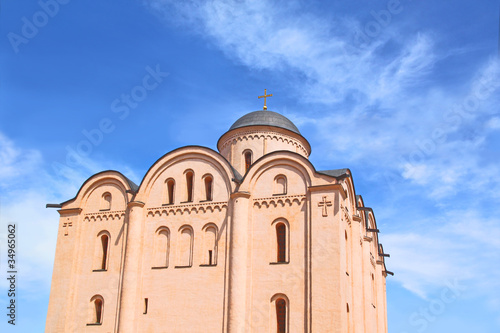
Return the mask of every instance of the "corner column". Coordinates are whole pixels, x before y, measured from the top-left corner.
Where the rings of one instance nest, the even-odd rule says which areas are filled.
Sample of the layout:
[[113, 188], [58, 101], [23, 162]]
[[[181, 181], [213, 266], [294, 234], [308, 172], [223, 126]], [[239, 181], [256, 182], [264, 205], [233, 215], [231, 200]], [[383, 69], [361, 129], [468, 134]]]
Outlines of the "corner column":
[[124, 261], [122, 271], [122, 282], [120, 302], [120, 307], [118, 331], [119, 333], [135, 332], [135, 322], [136, 307], [140, 289], [140, 277], [142, 258], [142, 244], [144, 216], [144, 203], [137, 201], [128, 203], [129, 212], [125, 238], [126, 246], [125, 244]]
[[249, 203], [250, 193], [246, 192], [238, 192], [231, 195], [233, 209], [232, 210], [230, 238], [229, 265], [229, 282], [228, 305], [228, 333], [235, 333], [244, 332], [246, 325], [245, 321], [246, 315], [247, 276], [248, 256], [248, 241]]

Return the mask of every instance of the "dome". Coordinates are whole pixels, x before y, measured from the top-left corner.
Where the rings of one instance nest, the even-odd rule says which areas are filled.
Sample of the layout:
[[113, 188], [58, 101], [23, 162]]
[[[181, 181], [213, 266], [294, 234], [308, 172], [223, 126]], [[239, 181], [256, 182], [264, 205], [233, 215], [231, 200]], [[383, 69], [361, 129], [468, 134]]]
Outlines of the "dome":
[[229, 130], [220, 137], [217, 143], [217, 147], [219, 152], [224, 158], [230, 162], [234, 169], [242, 175], [246, 173], [248, 165], [247, 158], [250, 153], [250, 164], [267, 154], [278, 151], [288, 151], [293, 152], [308, 158], [311, 152], [310, 144], [301, 134], [297, 127], [286, 117], [278, 113], [271, 111], [263, 110], [251, 112], [243, 116], [233, 123]]
[[230, 127], [229, 131], [239, 128], [243, 127], [252, 126], [272, 126], [282, 128], [288, 130], [297, 134], [302, 135], [298, 129], [289, 119], [282, 115], [278, 113], [271, 111], [255, 111], [245, 115], [240, 118]]

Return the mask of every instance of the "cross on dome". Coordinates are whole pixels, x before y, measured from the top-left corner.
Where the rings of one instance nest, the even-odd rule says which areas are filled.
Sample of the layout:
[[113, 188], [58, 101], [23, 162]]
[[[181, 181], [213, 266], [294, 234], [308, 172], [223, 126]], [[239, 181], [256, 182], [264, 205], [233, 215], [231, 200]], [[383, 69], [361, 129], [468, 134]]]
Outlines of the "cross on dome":
[[267, 110], [266, 99], [268, 97], [272, 97], [273, 95], [271, 94], [267, 95], [267, 89], [265, 89], [265, 91], [264, 95], [260, 96], [258, 96], [259, 100], [260, 98], [264, 98], [264, 103], [263, 110]]

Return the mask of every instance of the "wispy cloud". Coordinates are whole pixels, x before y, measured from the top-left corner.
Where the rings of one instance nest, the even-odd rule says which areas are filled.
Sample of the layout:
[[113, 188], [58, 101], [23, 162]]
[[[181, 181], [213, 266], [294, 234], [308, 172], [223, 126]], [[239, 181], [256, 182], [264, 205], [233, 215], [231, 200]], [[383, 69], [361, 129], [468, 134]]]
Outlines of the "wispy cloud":
[[[277, 2], [265, 1], [189, 1], [149, 0], [147, 4], [168, 21], [185, 27], [213, 43], [230, 59], [255, 71], [268, 71], [277, 75], [292, 74], [301, 78], [289, 84], [289, 91], [307, 103], [315, 103], [330, 111], [311, 117], [301, 112], [289, 109], [287, 114], [296, 124], [312, 125], [318, 146], [313, 149], [326, 153], [316, 159], [322, 163], [341, 163], [366, 166], [375, 171], [371, 175], [374, 181], [386, 180], [384, 172], [393, 172], [412, 194], [417, 190], [437, 207], [445, 202], [451, 206], [462, 193], [474, 193], [481, 202], [500, 198], [499, 163], [486, 156], [490, 136], [499, 134], [500, 120], [497, 109], [500, 71], [496, 60], [481, 60], [461, 83], [449, 89], [434, 77], [436, 66], [454, 52], [443, 51], [431, 33], [419, 32], [397, 39], [397, 22], [386, 28], [386, 32], [365, 45], [356, 44], [354, 34], [362, 24], [351, 17], [336, 16], [332, 21], [307, 12], [298, 1]], [[407, 229], [381, 235], [385, 247], [393, 255], [388, 261], [402, 285], [424, 298], [434, 288], [458, 276], [486, 294], [486, 287], [499, 288], [500, 272], [490, 264], [498, 261], [500, 231], [496, 221], [481, 212], [482, 205], [475, 202], [475, 206], [463, 211], [454, 210], [441, 216], [434, 214], [425, 221], [412, 221]], [[55, 246], [58, 216], [43, 206], [48, 202], [60, 202], [73, 197], [85, 179], [93, 173], [115, 167], [114, 163], [90, 159], [79, 160], [78, 167], [60, 167], [56, 175], [39, 150], [21, 148], [0, 132], [0, 187], [3, 193], [0, 212], [2, 221], [19, 222], [21, 243], [32, 244], [32, 250], [20, 253], [34, 296], [37, 282], [48, 286]], [[140, 179], [133, 170], [123, 166], [117, 166], [134, 180]], [[394, 208], [387, 218], [398, 222], [402, 212]], [[500, 301], [490, 295], [491, 302], [496, 304]], [[467, 48], [454, 53], [467, 54]], [[399, 190], [398, 196], [410, 195]], [[481, 286], [474, 284], [474, 280], [482, 281]]]
[[[499, 279], [499, 272], [492, 270], [482, 258], [486, 256], [498, 261], [498, 244], [482, 238], [487, 234], [497, 234], [498, 229], [493, 220], [484, 218], [481, 212], [482, 201], [500, 197], [499, 164], [486, 157], [489, 138], [500, 128], [497, 108], [500, 71], [497, 60], [481, 59], [460, 77], [460, 82], [444, 83], [435, 75], [441, 62], [450, 57], [460, 57], [470, 52], [466, 47], [456, 50], [445, 50], [440, 47], [440, 40], [430, 32], [419, 32], [399, 37], [397, 22], [393, 23], [381, 34], [365, 45], [356, 44], [354, 35], [363, 25], [352, 17], [338, 16], [330, 21], [312, 14], [297, 1], [275, 3], [268, 1], [190, 1], [152, 0], [146, 2], [168, 22], [180, 25], [210, 41], [235, 62], [257, 71], [268, 71], [277, 75], [294, 73], [301, 80], [294, 80], [287, 89], [305, 102], [316, 103], [324, 109], [336, 111], [315, 114], [313, 118], [301, 112], [288, 109], [286, 115], [299, 125], [309, 125], [314, 128], [312, 141], [319, 143], [314, 149], [325, 153], [314, 158], [321, 163], [342, 163], [370, 168], [370, 176], [377, 185], [388, 181], [387, 173], [391, 174], [390, 180], [398, 190], [398, 197], [410, 196], [418, 192], [433, 206], [463, 204], [460, 195], [474, 193], [477, 198], [469, 211], [457, 212], [455, 208], [443, 216], [431, 212], [424, 228], [415, 228], [381, 236], [386, 246], [393, 255], [389, 262], [397, 273], [396, 278], [408, 289], [423, 297], [434, 288], [457, 276], [474, 284], [473, 278], [483, 278], [490, 284]], [[399, 222], [402, 211], [394, 208], [393, 215], [386, 218]], [[492, 273], [480, 276], [478, 272]], [[466, 232], [474, 227], [476, 232]]]
[[[7, 224], [16, 224], [16, 231], [18, 243], [17, 260], [20, 266], [19, 270], [26, 274], [25, 288], [27, 292], [36, 295], [36, 288], [42, 284], [45, 289], [50, 285], [50, 280], [55, 243], [57, 235], [57, 219], [44, 208], [46, 203], [53, 199], [52, 192], [45, 189], [39, 185], [46, 179], [46, 174], [43, 168], [43, 160], [42, 155], [38, 150], [21, 148], [11, 139], [0, 133], [0, 172], [2, 192], [0, 198], [0, 218], [3, 226], [0, 232], [0, 237], [6, 240]], [[1, 267], [6, 267], [6, 257], [2, 257]], [[6, 253], [5, 241], [1, 246], [2, 253]], [[6, 285], [7, 281], [1, 281], [2, 286]]]
[[381, 99], [398, 91], [401, 87], [415, 84], [429, 72], [437, 58], [433, 53], [431, 38], [423, 33], [416, 35], [406, 43], [398, 45], [398, 51], [391, 62], [386, 63], [378, 53], [386, 41], [381, 37], [372, 43], [361, 48], [355, 44], [352, 27], [357, 24], [347, 17], [329, 21], [303, 11], [298, 2], [277, 3], [268, 1], [222, 1], [182, 2], [166, 0], [147, 1], [147, 2], [170, 22], [174, 21], [178, 24], [187, 25], [195, 32], [201, 34], [213, 42], [232, 59], [255, 70], [293, 71], [304, 77], [303, 83], [289, 87], [311, 102], [335, 103], [343, 101], [354, 92], [361, 93], [363, 98], [370, 102]]
[[41, 164], [42, 160], [41, 154], [36, 150], [24, 150], [20, 149], [13, 144], [15, 143], [0, 132], [0, 187], [4, 187], [13, 184], [11, 183], [17, 181], [27, 174], [31, 173]]
[[[393, 278], [400, 282], [404, 287], [425, 299], [427, 299], [454, 281], [458, 281], [464, 290], [463, 299], [484, 299], [486, 307], [497, 313], [500, 300], [500, 293], [494, 292], [500, 288], [500, 269], [493, 263], [500, 262], [500, 225], [495, 217], [489, 216], [476, 209], [463, 209], [449, 212], [441, 218], [437, 217], [416, 223], [412, 223], [409, 227], [412, 231], [384, 234], [384, 247], [391, 250], [390, 267], [398, 273]], [[498, 313], [496, 319], [500, 320]]]
[[[0, 220], [3, 226], [0, 230], [0, 238], [6, 239], [7, 224], [16, 224], [16, 229], [18, 245], [17, 260], [23, 279], [22, 287], [23, 291], [23, 296], [29, 299], [36, 299], [40, 297], [40, 290], [50, 290], [52, 271], [57, 235], [59, 216], [54, 210], [44, 208], [47, 203], [59, 203], [74, 197], [86, 178], [94, 172], [111, 169], [117, 165], [112, 161], [82, 160], [77, 168], [66, 167], [58, 169], [60, 173], [54, 171], [49, 163], [43, 160], [43, 155], [39, 150], [22, 148], [15, 141], [0, 133]], [[123, 172], [133, 179], [137, 179], [135, 172], [126, 166], [120, 166]], [[6, 242], [1, 242], [0, 247], [0, 253], [7, 253]], [[6, 256], [2, 256], [0, 267], [6, 267]], [[5, 287], [9, 281], [2, 279], [0, 285]]]

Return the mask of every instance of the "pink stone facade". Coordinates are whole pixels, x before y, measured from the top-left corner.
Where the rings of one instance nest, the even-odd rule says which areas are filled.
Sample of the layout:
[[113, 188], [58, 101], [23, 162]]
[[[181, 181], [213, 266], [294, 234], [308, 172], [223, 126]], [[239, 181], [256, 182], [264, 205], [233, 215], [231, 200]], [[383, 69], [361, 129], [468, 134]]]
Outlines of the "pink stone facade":
[[[62, 203], [50, 299], [45, 332], [367, 332], [387, 332], [384, 251], [378, 240], [377, 228], [373, 212], [355, 192], [350, 170], [317, 171], [308, 159], [311, 149], [306, 139], [289, 129], [264, 123], [230, 130], [218, 141], [219, 152], [200, 146], [183, 147], [164, 155], [151, 167], [138, 187], [116, 170], [97, 173], [84, 183], [74, 199]], [[247, 171], [245, 152], [251, 152], [251, 164]]]

